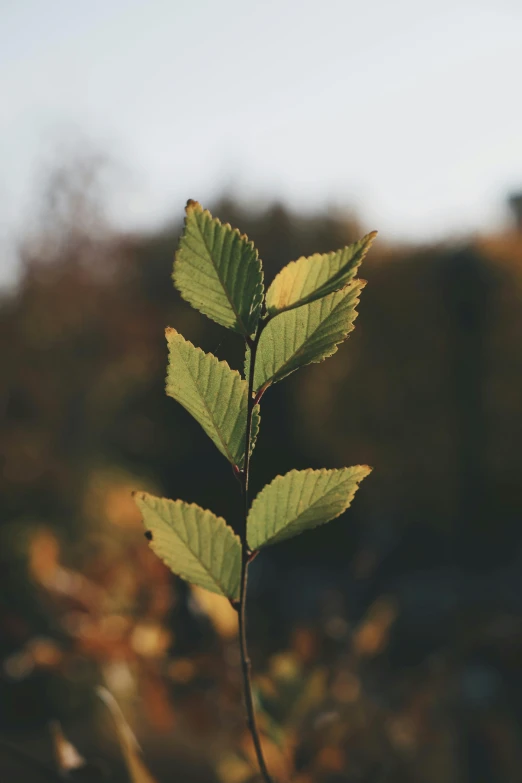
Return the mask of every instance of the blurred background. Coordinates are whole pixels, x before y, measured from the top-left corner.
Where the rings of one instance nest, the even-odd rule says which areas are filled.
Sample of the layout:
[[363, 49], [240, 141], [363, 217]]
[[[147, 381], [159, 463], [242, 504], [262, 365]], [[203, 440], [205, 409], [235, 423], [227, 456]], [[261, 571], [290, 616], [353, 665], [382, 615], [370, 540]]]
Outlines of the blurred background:
[[[242, 708], [235, 615], [226, 602], [177, 580], [148, 549], [130, 492], [138, 488], [198, 503], [238, 525], [241, 503], [230, 468], [188, 413], [164, 394], [167, 325], [239, 369], [242, 359], [240, 341], [181, 302], [169, 278], [186, 200], [192, 197], [249, 236], [259, 248], [268, 282], [286, 262], [311, 253], [334, 250], [377, 228], [380, 234], [360, 274], [368, 280], [354, 333], [332, 358], [294, 374], [264, 396], [262, 427], [253, 460], [252, 490], [293, 468], [373, 465], [349, 512], [323, 528], [264, 552], [250, 568], [249, 634], [259, 715], [269, 766], [278, 780], [300, 783], [516, 783], [522, 779], [522, 161], [521, 129], [522, 7], [514, 0], [324, 2], [213, 2], [5, 0], [0, 5], [0, 342], [2, 354], [0, 397], [0, 780], [145, 782], [244, 783], [258, 779]], [[140, 761], [111, 693], [144, 750]]]

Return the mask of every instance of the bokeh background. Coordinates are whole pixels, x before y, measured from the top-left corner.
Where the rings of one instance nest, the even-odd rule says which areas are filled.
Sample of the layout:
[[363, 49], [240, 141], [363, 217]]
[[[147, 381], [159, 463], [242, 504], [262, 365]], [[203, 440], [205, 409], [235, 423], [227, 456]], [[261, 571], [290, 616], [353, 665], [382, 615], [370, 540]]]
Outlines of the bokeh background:
[[[226, 601], [191, 588], [171, 575], [148, 549], [130, 491], [138, 488], [198, 503], [238, 525], [241, 504], [230, 468], [189, 415], [164, 394], [167, 325], [239, 369], [242, 347], [238, 339], [189, 308], [173, 290], [170, 275], [187, 197], [197, 199], [257, 243], [268, 282], [290, 259], [343, 246], [375, 228], [380, 234], [361, 272], [367, 280], [354, 333], [332, 358], [297, 372], [264, 396], [262, 427], [252, 464], [254, 490], [289, 469], [370, 463], [374, 468], [347, 513], [329, 525], [262, 553], [250, 568], [249, 633], [259, 714], [269, 766], [281, 783], [512, 783], [522, 780], [522, 160], [521, 127], [522, 9], [515, 0], [364, 2], [167, 3], [160, 0], [90, 2], [6, 0], [0, 5], [0, 280], [0, 431], [0, 779], [98, 781], [236, 783], [258, 780], [242, 709], [235, 614]], [[144, 750], [139, 762], [108, 693], [114, 697]]]

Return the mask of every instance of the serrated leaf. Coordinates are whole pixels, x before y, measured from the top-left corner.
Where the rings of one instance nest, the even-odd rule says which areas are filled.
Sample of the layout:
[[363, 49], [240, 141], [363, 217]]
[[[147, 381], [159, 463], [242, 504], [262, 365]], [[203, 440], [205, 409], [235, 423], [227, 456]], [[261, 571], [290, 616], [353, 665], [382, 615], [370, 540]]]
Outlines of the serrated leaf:
[[356, 309], [360, 293], [366, 281], [356, 280], [343, 289], [299, 308], [289, 310], [278, 315], [268, 322], [261, 335], [257, 351], [254, 374], [254, 388], [256, 392], [270, 384], [279, 381], [295, 370], [307, 364], [321, 361], [335, 352], [339, 343], [343, 341], [352, 330], [357, 314]]
[[[167, 329], [166, 334], [169, 351], [169, 361], [166, 385], [167, 394], [177, 400], [200, 424], [223, 455], [235, 466], [243, 467], [244, 459], [248, 398], [248, 385], [238, 372], [231, 369], [226, 361], [220, 361], [212, 354], [207, 354], [188, 341], [174, 329]], [[253, 448], [259, 427], [259, 409], [257, 405], [253, 413], [251, 443]]]
[[246, 346], [244, 362], [243, 371], [244, 369], [244, 379], [248, 382], [250, 372], [251, 360], [251, 349], [247, 346]]
[[267, 313], [272, 314], [295, 308], [311, 302], [345, 287], [356, 274], [377, 233], [371, 232], [359, 241], [334, 252], [323, 254], [315, 254], [309, 257], [302, 257], [284, 267], [275, 278], [268, 289], [266, 296]]
[[256, 249], [251, 241], [236, 229], [215, 219], [195, 201], [188, 201], [184, 229], [174, 263], [173, 280], [183, 298], [200, 311], [218, 323], [245, 336], [254, 335], [260, 315], [264, 292], [262, 267]]
[[155, 497], [147, 493], [135, 493], [135, 499], [143, 517], [144, 524], [150, 534], [150, 545], [153, 550], [176, 575], [191, 583], [232, 599], [238, 598], [241, 567], [241, 546], [240, 539], [226, 523], [224, 519], [196, 505], [179, 500], [174, 501]]
[[247, 544], [253, 552], [261, 547], [276, 543], [323, 524], [342, 514], [349, 506], [361, 481], [371, 472], [371, 467], [361, 465], [347, 468], [327, 470], [293, 470], [283, 476], [278, 476], [260, 492], [253, 502], [248, 516], [247, 527]]

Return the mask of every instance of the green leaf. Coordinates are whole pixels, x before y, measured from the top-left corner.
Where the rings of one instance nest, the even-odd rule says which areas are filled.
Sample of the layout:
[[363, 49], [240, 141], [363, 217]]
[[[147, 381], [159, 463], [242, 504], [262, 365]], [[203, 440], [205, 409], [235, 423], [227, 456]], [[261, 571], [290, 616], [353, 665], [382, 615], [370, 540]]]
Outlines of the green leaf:
[[147, 493], [135, 493], [135, 499], [142, 514], [145, 526], [149, 534], [150, 545], [153, 550], [176, 575], [194, 584], [232, 599], [238, 598], [241, 568], [241, 544], [239, 538], [223, 519], [196, 505], [179, 500], [174, 501], [155, 497]]
[[[167, 394], [177, 400], [199, 423], [223, 455], [234, 465], [241, 468], [244, 462], [246, 427], [248, 400], [248, 385], [238, 372], [231, 369], [225, 361], [220, 361], [212, 354], [205, 353], [184, 338], [175, 329], [167, 329], [166, 334], [169, 351], [169, 362], [166, 385]], [[253, 448], [259, 427], [259, 406], [255, 407], [253, 416], [251, 444]]]
[[295, 308], [311, 302], [345, 287], [356, 274], [359, 267], [378, 232], [371, 232], [359, 241], [337, 251], [324, 254], [315, 254], [309, 257], [302, 257], [284, 267], [275, 278], [268, 290], [266, 296], [267, 313], [273, 314]]
[[346, 468], [327, 470], [293, 470], [283, 476], [278, 476], [260, 492], [253, 502], [248, 516], [247, 527], [247, 544], [253, 552], [261, 547], [276, 543], [327, 522], [343, 513], [349, 506], [358, 488], [358, 483], [371, 472], [371, 468], [363, 465]]
[[338, 344], [343, 341], [352, 330], [357, 314], [356, 310], [360, 292], [365, 285], [365, 281], [356, 280], [343, 289], [304, 306], [284, 312], [278, 315], [268, 322], [261, 335], [257, 351], [254, 374], [254, 388], [256, 392], [272, 383], [279, 381], [298, 368], [310, 363], [319, 362], [336, 352]]
[[236, 229], [215, 219], [195, 201], [188, 201], [186, 209], [185, 225], [176, 255], [173, 272], [174, 283], [186, 301], [219, 324], [247, 336], [255, 333], [260, 314], [264, 292], [262, 266], [253, 243]]
[[247, 346], [246, 346], [244, 362], [243, 368], [245, 380], [248, 382], [250, 372], [251, 360], [251, 349]]

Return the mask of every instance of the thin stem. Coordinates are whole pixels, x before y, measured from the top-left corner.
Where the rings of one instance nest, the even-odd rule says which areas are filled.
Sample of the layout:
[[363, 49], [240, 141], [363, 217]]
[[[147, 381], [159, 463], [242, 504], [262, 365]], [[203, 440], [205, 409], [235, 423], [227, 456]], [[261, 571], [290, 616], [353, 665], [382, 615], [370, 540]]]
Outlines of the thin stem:
[[248, 655], [246, 632], [246, 601], [248, 566], [248, 561], [244, 555], [242, 566], [240, 601], [239, 614], [239, 634], [244, 694], [247, 714], [247, 722], [253, 741], [257, 758], [261, 773], [264, 779], [265, 783], [272, 783], [272, 779], [268, 771], [263, 754], [256, 718], [252, 692], [251, 679], [251, 662]]
[[254, 339], [248, 343], [251, 352], [248, 382], [248, 399], [244, 465], [241, 475], [241, 481], [244, 504], [244, 523], [241, 531], [242, 553], [242, 559], [239, 606], [239, 635], [243, 686], [247, 715], [247, 723], [252, 737], [259, 766], [265, 783], [273, 783], [265, 762], [256, 720], [252, 691], [251, 676], [251, 664], [248, 653], [246, 629], [246, 603], [249, 557], [246, 534], [249, 505], [248, 492], [253, 411], [256, 403], [253, 392], [255, 360], [261, 329], [259, 328]]

